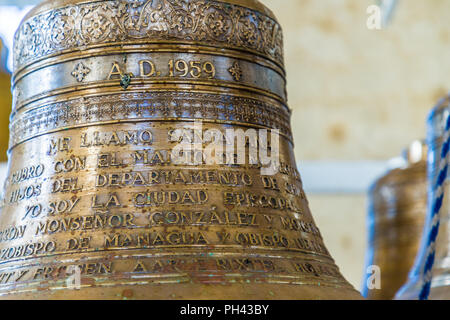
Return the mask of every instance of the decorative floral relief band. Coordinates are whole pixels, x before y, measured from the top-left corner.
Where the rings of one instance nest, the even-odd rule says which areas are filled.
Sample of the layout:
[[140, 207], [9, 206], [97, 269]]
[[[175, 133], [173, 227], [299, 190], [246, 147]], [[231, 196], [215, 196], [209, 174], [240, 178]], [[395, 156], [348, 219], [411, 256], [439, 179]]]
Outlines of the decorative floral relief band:
[[270, 128], [278, 128], [281, 134], [292, 140], [292, 134], [290, 124], [290, 111], [282, 105], [273, 103], [267, 103], [254, 99], [193, 92], [186, 93], [166, 91], [162, 92], [143, 93], [137, 92], [123, 92], [119, 94], [79, 98], [65, 101], [47, 104], [26, 112], [22, 115], [14, 117], [10, 127], [10, 148], [26, 140], [53, 130], [58, 130], [79, 125], [87, 125], [102, 121], [144, 119], [149, 120], [180, 119], [198, 119], [240, 123]]
[[14, 67], [16, 71], [38, 60], [63, 52], [78, 51], [80, 47], [87, 48], [97, 46], [117, 45], [144, 40], [149, 42], [170, 41], [218, 46], [257, 53], [283, 66], [283, 40], [281, 27], [276, 21], [258, 12], [239, 6], [214, 1], [156, 0], [140, 1], [116, 0], [114, 1], [96, 1], [55, 9], [35, 16], [22, 23], [15, 37], [15, 56]]

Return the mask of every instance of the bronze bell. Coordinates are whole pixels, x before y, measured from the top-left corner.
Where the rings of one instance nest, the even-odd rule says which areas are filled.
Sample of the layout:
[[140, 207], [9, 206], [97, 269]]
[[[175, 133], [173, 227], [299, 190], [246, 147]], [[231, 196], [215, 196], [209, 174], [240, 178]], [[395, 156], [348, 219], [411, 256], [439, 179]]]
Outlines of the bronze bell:
[[[14, 103], [10, 126], [9, 173], [0, 220], [1, 295], [5, 298], [98, 299], [357, 299], [361, 296], [342, 276], [326, 248], [311, 215], [294, 158], [289, 109], [287, 104], [282, 31], [271, 11], [255, 0], [109, 0], [105, 1], [57, 0], [43, 2], [24, 19], [15, 36], [15, 68], [13, 80]], [[264, 149], [273, 156], [279, 151], [277, 159], [261, 160]], [[205, 157], [204, 152], [215, 138], [214, 152]], [[242, 146], [249, 158], [245, 163], [239, 163]]]
[[372, 273], [366, 273], [367, 277], [364, 282], [363, 296], [372, 300], [389, 300], [394, 298], [396, 293], [405, 282], [418, 252], [427, 209], [427, 148], [426, 144], [416, 140], [404, 153], [401, 164], [390, 170], [373, 184], [369, 193], [369, 207], [368, 226], [369, 240], [366, 261], [366, 269], [376, 265], [380, 271], [380, 287], [370, 286]]

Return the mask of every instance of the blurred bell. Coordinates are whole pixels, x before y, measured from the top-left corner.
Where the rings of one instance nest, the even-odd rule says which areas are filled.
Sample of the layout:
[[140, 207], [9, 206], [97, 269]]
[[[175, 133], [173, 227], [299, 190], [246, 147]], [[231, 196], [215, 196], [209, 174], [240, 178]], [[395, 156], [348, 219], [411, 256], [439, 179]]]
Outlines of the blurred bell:
[[369, 209], [368, 224], [369, 240], [366, 261], [366, 271], [374, 266], [380, 271], [379, 285], [377, 288], [372, 272], [365, 272], [368, 278], [364, 279], [363, 297], [374, 300], [388, 300], [393, 299], [397, 291], [405, 282], [418, 251], [426, 214], [427, 198], [427, 167], [426, 158], [427, 152], [426, 144], [415, 140], [403, 154], [403, 165], [390, 170], [372, 185], [369, 195]]

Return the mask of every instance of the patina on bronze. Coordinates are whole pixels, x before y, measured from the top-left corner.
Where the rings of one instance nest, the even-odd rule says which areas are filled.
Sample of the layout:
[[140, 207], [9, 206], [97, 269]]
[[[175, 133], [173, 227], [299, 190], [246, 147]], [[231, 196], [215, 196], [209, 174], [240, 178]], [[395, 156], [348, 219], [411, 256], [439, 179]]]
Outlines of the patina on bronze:
[[[101, 1], [60, 0], [43, 2], [25, 18], [15, 37], [14, 105], [11, 120], [9, 172], [0, 222], [0, 254], [1, 294], [4, 298], [101, 299], [348, 299], [361, 297], [342, 276], [327, 250], [311, 215], [294, 158], [283, 58], [282, 31], [271, 12], [257, 1], [206, 0]], [[278, 129], [280, 134], [280, 167], [274, 176], [262, 176], [259, 165], [229, 165], [217, 164], [177, 165], [170, 156], [175, 144], [171, 138], [176, 128], [190, 129], [200, 120], [203, 129]], [[81, 276], [79, 287], [66, 280], [75, 279], [77, 269]]]
[[364, 282], [364, 297], [375, 300], [389, 300], [394, 298], [396, 293], [406, 281], [418, 252], [427, 210], [427, 149], [426, 144], [416, 140], [404, 154], [404, 164], [397, 168], [390, 170], [373, 184], [369, 193], [370, 200], [368, 222], [369, 242], [367, 255], [366, 268], [373, 266], [379, 267], [380, 275], [380, 288], [375, 287], [375, 281], [370, 279], [376, 271], [375, 269], [365, 270], [367, 277]]

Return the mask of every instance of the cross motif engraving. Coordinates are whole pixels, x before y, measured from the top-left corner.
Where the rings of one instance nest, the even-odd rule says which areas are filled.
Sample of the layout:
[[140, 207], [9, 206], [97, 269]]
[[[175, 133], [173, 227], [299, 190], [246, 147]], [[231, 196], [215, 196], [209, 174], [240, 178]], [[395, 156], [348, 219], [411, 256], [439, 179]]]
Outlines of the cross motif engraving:
[[240, 81], [240, 80], [242, 76], [242, 70], [239, 63], [236, 61], [235, 61], [232, 67], [231, 66], [228, 70], [233, 77], [235, 81]]
[[78, 82], [82, 82], [86, 76], [88, 74], [92, 71], [83, 64], [81, 62], [77, 64], [71, 74], [74, 78], [75, 77]]

